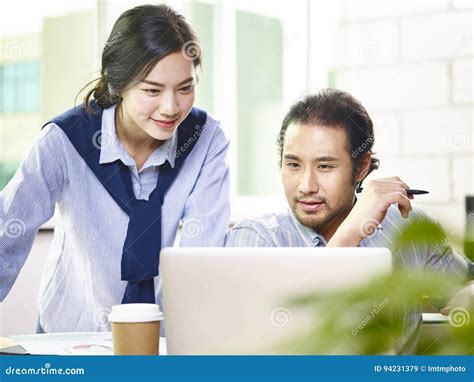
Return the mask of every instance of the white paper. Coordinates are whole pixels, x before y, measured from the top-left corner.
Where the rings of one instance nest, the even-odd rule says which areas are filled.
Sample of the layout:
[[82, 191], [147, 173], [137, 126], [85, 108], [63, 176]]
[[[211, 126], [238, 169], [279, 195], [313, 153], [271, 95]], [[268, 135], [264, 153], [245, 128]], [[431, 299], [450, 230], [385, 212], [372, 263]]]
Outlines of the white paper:
[[423, 319], [423, 323], [444, 323], [448, 321], [449, 319], [449, 317], [440, 313], [423, 313], [422, 315]]
[[[76, 332], [72, 333], [52, 333], [28, 335], [11, 336], [12, 339], [16, 341], [18, 345], [22, 346], [29, 354], [58, 355], [113, 355], [113, 349], [112, 336], [111, 332]], [[166, 339], [160, 336], [160, 355], [166, 355]]]

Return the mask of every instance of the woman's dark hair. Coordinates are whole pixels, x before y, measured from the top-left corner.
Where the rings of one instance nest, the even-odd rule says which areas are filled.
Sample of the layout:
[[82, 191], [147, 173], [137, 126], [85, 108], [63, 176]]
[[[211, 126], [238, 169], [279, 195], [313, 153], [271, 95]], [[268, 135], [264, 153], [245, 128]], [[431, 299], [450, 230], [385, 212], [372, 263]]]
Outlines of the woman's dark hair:
[[[324, 89], [317, 94], [308, 96], [297, 102], [290, 109], [283, 121], [277, 141], [280, 167], [281, 167], [284, 141], [286, 131], [289, 125], [294, 122], [298, 123], [338, 128], [343, 128], [346, 133], [348, 144], [347, 149], [352, 159], [353, 177], [360, 168], [360, 164], [366, 153], [373, 154], [372, 150], [374, 143], [373, 123], [366, 110], [359, 101], [346, 92], [334, 89]], [[367, 175], [379, 167], [379, 160], [372, 155], [370, 168]]]
[[158, 61], [172, 53], [182, 52], [185, 58], [193, 61], [195, 68], [201, 64], [201, 51], [194, 32], [183, 16], [179, 14], [166, 5], [141, 5], [126, 11], [118, 18], [103, 49], [101, 74], [99, 78], [90, 83], [97, 82], [92, 90], [88, 92], [84, 99], [84, 107], [88, 110], [91, 97], [95, 99], [101, 108], [106, 108], [119, 103], [121, 99], [120, 94], [132, 80], [145, 78]]

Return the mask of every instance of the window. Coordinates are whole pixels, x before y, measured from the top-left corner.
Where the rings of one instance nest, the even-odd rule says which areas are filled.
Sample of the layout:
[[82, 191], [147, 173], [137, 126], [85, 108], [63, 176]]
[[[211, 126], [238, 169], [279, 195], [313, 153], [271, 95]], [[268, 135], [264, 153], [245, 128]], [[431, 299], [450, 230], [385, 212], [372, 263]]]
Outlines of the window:
[[0, 112], [7, 113], [17, 113], [40, 112], [40, 66], [39, 62], [34, 61], [32, 62], [9, 63], [0, 65], [0, 88], [2, 89], [0, 97]]
[[[12, 137], [12, 130], [7, 131], [8, 127], [12, 127], [11, 122], [14, 121], [13, 126], [15, 128], [19, 126], [17, 115], [21, 116], [20, 119], [31, 120], [31, 114], [40, 112], [40, 63], [37, 61], [19, 62], [7, 63], [0, 65], [0, 111], [2, 115], [7, 115], [10, 117], [3, 118], [1, 134], [2, 139], [0, 163], [0, 190], [4, 187], [14, 174], [19, 164], [21, 157], [13, 152], [13, 148], [17, 146], [18, 138], [28, 136], [21, 128], [22, 134], [18, 134], [18, 130]], [[17, 142], [10, 142], [15, 138]], [[19, 151], [24, 154], [24, 149]]]
[[[0, 190], [4, 188], [17, 169], [20, 162], [39, 133], [42, 125], [57, 113], [73, 105], [75, 95], [92, 73], [93, 69], [88, 60], [89, 56], [96, 55], [92, 48], [97, 33], [91, 21], [97, 6], [97, 0], [85, 0], [80, 2], [40, 2], [28, 4], [28, 12], [25, 12], [25, 4], [21, 2], [11, 2], [8, 6], [8, 12], [1, 13], [0, 34], [2, 35], [1, 46], [3, 53], [0, 58]], [[64, 34], [65, 25], [68, 28]]]
[[[225, 1], [221, 0], [195, 1], [169, 0], [168, 4], [183, 14], [189, 20], [199, 37], [203, 54], [203, 66], [199, 78], [196, 105], [205, 109], [219, 119], [230, 140], [229, 163], [231, 169], [233, 220], [264, 211], [275, 210], [276, 205], [285, 206], [278, 166], [276, 139], [284, 115], [290, 104], [308, 91], [310, 61], [309, 48], [309, 0], [291, 2], [280, 0], [255, 2], [250, 0]], [[2, 113], [22, 107], [26, 110], [39, 110], [37, 131], [45, 118], [50, 118], [53, 109], [55, 113], [66, 97], [58, 93], [56, 77], [44, 78], [41, 106], [39, 100], [39, 63], [22, 62], [1, 66], [2, 86], [6, 86], [1, 101]], [[93, 46], [93, 65], [87, 68], [93, 78], [100, 68], [100, 53], [114, 23], [122, 12], [144, 2], [132, 0], [123, 2], [105, 1], [98, 3], [94, 13], [99, 29], [96, 33], [81, 38], [95, 41], [89, 43], [74, 41], [75, 46]], [[56, 52], [62, 42], [55, 39], [56, 33], [45, 33], [43, 28], [42, 39], [49, 43], [50, 52]], [[2, 171], [6, 180], [18, 163], [9, 163], [2, 157]], [[55, 19], [47, 25], [46, 32], [60, 22]], [[15, 87], [5, 78], [18, 79]], [[78, 85], [71, 83], [69, 87], [77, 91]], [[56, 65], [48, 62], [48, 68]], [[318, 56], [318, 65], [323, 61]], [[89, 49], [82, 54], [90, 54]], [[322, 74], [326, 81], [328, 75]]]
[[309, 2], [303, 1], [290, 3], [286, 1], [259, 2], [244, 0], [234, 1], [215, 1], [199, 2], [173, 1], [168, 3], [184, 14], [196, 30], [203, 47], [205, 65], [198, 89], [197, 105], [205, 108], [220, 120], [231, 141], [229, 156], [232, 182], [232, 220], [236, 221], [245, 216], [251, 216], [264, 211], [271, 211], [286, 206], [279, 175], [276, 140], [285, 112], [292, 102], [308, 91], [308, 12]]

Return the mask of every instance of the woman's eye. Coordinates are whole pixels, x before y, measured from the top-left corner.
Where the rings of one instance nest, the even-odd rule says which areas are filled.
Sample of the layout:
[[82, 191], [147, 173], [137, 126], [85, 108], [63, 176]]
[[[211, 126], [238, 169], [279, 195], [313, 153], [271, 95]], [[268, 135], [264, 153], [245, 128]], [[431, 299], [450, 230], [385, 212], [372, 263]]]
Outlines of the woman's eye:
[[191, 91], [193, 87], [193, 85], [189, 85], [187, 86], [186, 86], [180, 89], [179, 90], [184, 93], [187, 93]]

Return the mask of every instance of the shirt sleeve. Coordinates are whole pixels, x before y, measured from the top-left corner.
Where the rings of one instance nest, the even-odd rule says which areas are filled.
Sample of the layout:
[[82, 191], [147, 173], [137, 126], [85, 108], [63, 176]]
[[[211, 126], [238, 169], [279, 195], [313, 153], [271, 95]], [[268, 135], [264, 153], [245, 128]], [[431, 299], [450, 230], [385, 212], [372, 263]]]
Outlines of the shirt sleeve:
[[[451, 246], [449, 240], [451, 236], [447, 235], [441, 243], [427, 243], [427, 248], [425, 260], [425, 270], [437, 272], [448, 275], [458, 282], [465, 282], [468, 278], [470, 261], [462, 254], [457, 253]], [[416, 208], [415, 211], [417, 216], [428, 220], [442, 231], [444, 231], [440, 223], [432, 216], [419, 208]]]
[[0, 221], [1, 225], [0, 240], [0, 301], [4, 300], [14, 283], [28, 256], [40, 226], [50, 219], [54, 215], [55, 204], [60, 198], [65, 182], [66, 166], [63, 145], [59, 130], [56, 125], [51, 124], [43, 128], [39, 137], [32, 146], [20, 165], [14, 176], [0, 193]]
[[453, 250], [449, 245], [440, 245], [440, 246], [432, 248], [427, 258], [426, 269], [444, 273], [452, 276], [457, 279], [461, 283], [472, 279], [472, 275], [470, 271], [472, 264], [469, 259]]
[[249, 219], [243, 219], [232, 227], [227, 234], [225, 245], [227, 247], [274, 247], [278, 245], [272, 243], [268, 238], [265, 228], [253, 220]]
[[226, 239], [225, 246], [228, 247], [273, 247], [258, 230], [250, 227], [244, 227], [240, 226], [231, 229], [226, 235]]
[[195, 185], [186, 202], [182, 219], [182, 234], [180, 244], [182, 246], [193, 246], [197, 247], [202, 246], [223, 246], [230, 216], [230, 202], [229, 198], [230, 186], [229, 168], [226, 159], [229, 146], [229, 141], [220, 127], [218, 126], [214, 134], [207, 154]]

